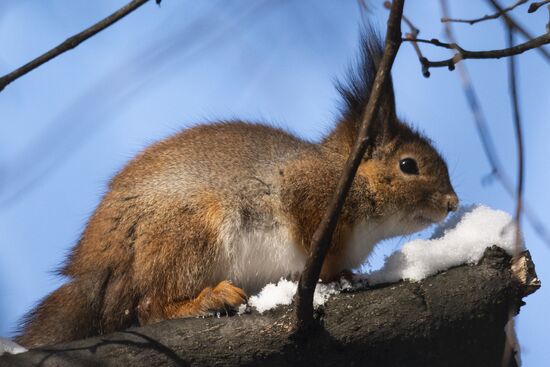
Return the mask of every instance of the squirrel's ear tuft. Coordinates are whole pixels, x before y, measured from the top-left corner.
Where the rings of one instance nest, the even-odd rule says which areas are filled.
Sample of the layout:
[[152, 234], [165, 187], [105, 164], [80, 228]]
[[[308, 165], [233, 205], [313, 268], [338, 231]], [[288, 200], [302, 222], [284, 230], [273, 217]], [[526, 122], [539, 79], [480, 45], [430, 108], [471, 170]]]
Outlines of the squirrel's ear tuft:
[[[349, 69], [347, 76], [343, 81], [337, 82], [336, 86], [343, 99], [342, 114], [342, 119], [348, 124], [353, 124], [349, 130], [354, 131], [356, 135], [361, 123], [364, 111], [369, 99], [378, 67], [383, 54], [383, 42], [379, 34], [371, 26], [366, 26], [361, 33], [361, 48], [358, 62]], [[390, 132], [392, 125], [396, 122], [395, 101], [392, 82], [390, 77], [383, 92], [377, 116], [370, 129], [373, 139], [379, 140], [385, 135]]]

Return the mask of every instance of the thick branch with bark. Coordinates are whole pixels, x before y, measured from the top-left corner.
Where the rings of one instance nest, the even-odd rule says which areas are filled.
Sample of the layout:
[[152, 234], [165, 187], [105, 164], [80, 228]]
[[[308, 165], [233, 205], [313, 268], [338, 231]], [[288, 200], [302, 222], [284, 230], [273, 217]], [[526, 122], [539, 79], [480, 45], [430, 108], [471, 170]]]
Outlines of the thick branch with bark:
[[43, 366], [165, 366], [215, 365], [308, 366], [362, 365], [381, 366], [496, 366], [500, 364], [505, 339], [504, 330], [510, 308], [518, 312], [523, 297], [535, 291], [540, 285], [528, 252], [513, 261], [499, 248], [487, 249], [482, 261], [475, 266], [463, 265], [416, 283], [402, 282], [333, 296], [317, 314], [320, 326], [305, 338], [293, 339], [292, 332], [295, 317], [291, 307], [284, 306], [261, 316], [256, 313], [231, 317], [173, 320], [98, 337], [35, 350], [21, 354], [0, 357], [0, 367]]

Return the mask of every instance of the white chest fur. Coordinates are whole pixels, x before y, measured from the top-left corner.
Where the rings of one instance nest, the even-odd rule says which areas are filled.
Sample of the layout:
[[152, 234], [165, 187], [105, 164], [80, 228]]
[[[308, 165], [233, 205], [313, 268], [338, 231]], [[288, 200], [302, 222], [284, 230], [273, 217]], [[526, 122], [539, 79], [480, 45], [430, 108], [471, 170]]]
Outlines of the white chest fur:
[[355, 269], [364, 263], [372, 252], [376, 244], [381, 241], [404, 233], [402, 226], [397, 218], [390, 218], [383, 221], [379, 220], [373, 220], [358, 222], [353, 229], [349, 240], [345, 247], [346, 251], [343, 258], [342, 269], [348, 270]]
[[[282, 225], [269, 228], [246, 230], [241, 227], [228, 225], [220, 233], [226, 257], [229, 279], [250, 294], [258, 292], [265, 284], [278, 281], [282, 277], [288, 278], [299, 274], [303, 269], [307, 257], [294, 241], [288, 228]], [[380, 221], [372, 220], [358, 223], [352, 231], [343, 259], [341, 270], [350, 270], [359, 267], [367, 258], [377, 243], [384, 239], [398, 235], [401, 231], [397, 220], [390, 220]]]
[[252, 229], [232, 228], [228, 230], [222, 230], [222, 239], [230, 269], [229, 279], [242, 288], [249, 294], [254, 294], [269, 282], [277, 282], [281, 277], [289, 278], [300, 273], [305, 265], [306, 257], [293, 240], [290, 232], [287, 227], [281, 225], [270, 228]]

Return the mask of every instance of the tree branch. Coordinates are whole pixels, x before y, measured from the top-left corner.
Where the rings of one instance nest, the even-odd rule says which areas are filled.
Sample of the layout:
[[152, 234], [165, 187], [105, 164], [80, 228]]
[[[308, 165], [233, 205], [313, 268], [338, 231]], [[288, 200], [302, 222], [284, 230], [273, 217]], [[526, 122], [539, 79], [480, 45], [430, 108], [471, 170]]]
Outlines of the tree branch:
[[500, 10], [494, 14], [486, 15], [482, 17], [474, 19], [462, 19], [442, 17], [440, 21], [444, 23], [448, 22], [467, 23], [473, 25], [479, 22], [485, 21], [487, 20], [496, 19], [507, 12], [511, 11], [517, 7], [526, 3], [529, 0], [518, 0], [517, 2], [506, 8]]
[[[525, 39], [530, 40], [534, 39], [534, 36], [523, 28], [519, 24], [512, 16], [506, 13], [502, 13], [502, 17], [507, 23], [511, 27], [519, 33], [524, 36]], [[540, 53], [545, 57], [548, 62], [550, 62], [550, 54], [547, 50], [542, 47], [537, 48], [537, 50]], [[502, 12], [504, 10], [496, 0], [489, 0], [492, 6], [498, 11]], [[548, 34], [550, 32], [548, 29], [547, 32]]]
[[[456, 19], [445, 17], [441, 17], [441, 22], [445, 23], [450, 22], [457, 22], [468, 23], [472, 25], [479, 22], [491, 19], [495, 19], [501, 17], [506, 20], [514, 30], [521, 34], [528, 40], [532, 40], [534, 37], [514, 20], [508, 13], [517, 7], [528, 1], [526, 0], [520, 0], [506, 8], [501, 7], [495, 0], [489, 0], [491, 4], [497, 11], [497, 12], [491, 15], [486, 15], [480, 18], [468, 20], [464, 19]], [[532, 13], [538, 10], [538, 8], [550, 2], [550, 0], [541, 1], [533, 3], [529, 5], [528, 13]], [[536, 49], [550, 62], [550, 53], [542, 47]]]
[[[406, 33], [404, 38], [412, 43], [413, 48], [415, 51], [422, 67], [421, 71], [424, 77], [428, 78], [430, 75], [429, 69], [425, 67], [422, 61], [425, 57], [423, 55], [421, 50], [416, 41], [417, 38], [420, 31], [412, 22], [410, 19], [403, 14], [402, 17], [403, 21], [406, 23], [410, 30], [410, 32]], [[384, 6], [387, 10], [391, 9], [391, 1], [385, 1]]]
[[369, 137], [369, 127], [377, 111], [382, 91], [387, 85], [392, 65], [401, 43], [401, 22], [404, 0], [393, 0], [388, 22], [384, 52], [378, 68], [369, 100], [365, 110], [359, 133], [353, 149], [347, 161], [332, 199], [312, 239], [311, 250], [303, 272], [300, 278], [296, 295], [296, 312], [297, 320], [296, 329], [298, 333], [303, 332], [310, 327], [313, 321], [313, 297], [315, 288], [317, 284], [324, 259], [332, 240], [332, 236], [342, 207], [359, 165], [368, 147], [372, 143]]
[[470, 51], [464, 49], [455, 43], [448, 43], [442, 42], [436, 39], [427, 40], [425, 39], [410, 39], [404, 38], [403, 41], [413, 42], [426, 43], [439, 47], [456, 50], [457, 52], [451, 58], [439, 61], [432, 61], [425, 58], [421, 61], [425, 67], [447, 67], [451, 70], [454, 70], [456, 64], [462, 60], [471, 59], [496, 59], [518, 55], [526, 51], [537, 48], [543, 45], [550, 43], [550, 33], [545, 33], [545, 34], [521, 44], [503, 49], [483, 51]]
[[533, 13], [537, 11], [540, 7], [545, 5], [546, 4], [550, 3], [550, 0], [545, 0], [543, 1], [531, 3], [528, 9], [528, 13]]
[[[61, 54], [74, 48], [83, 42], [116, 22], [132, 12], [150, 0], [134, 0], [129, 3], [99, 22], [79, 33], [69, 38], [62, 43], [38, 57], [17, 69], [5, 75], [0, 78], [0, 92], [10, 83], [26, 74]], [[160, 5], [160, 0], [156, 2]]]
[[26, 353], [0, 356], [0, 367], [54, 366], [58, 367], [99, 366], [234, 366], [238, 365], [257, 366], [434, 366], [499, 366], [505, 341], [504, 330], [510, 306], [517, 314], [523, 297], [541, 287], [527, 252], [513, 261], [499, 248], [487, 249], [483, 260], [477, 266], [463, 265], [415, 283], [401, 282], [332, 296], [322, 309], [317, 310], [323, 325], [305, 339], [297, 340], [291, 337], [294, 316], [291, 306], [282, 306], [263, 315], [255, 313], [232, 317], [179, 319], [73, 342], [32, 350]]
[[[474, 120], [482, 145], [485, 154], [491, 169], [490, 177], [495, 177], [505, 190], [512, 198], [516, 197], [513, 185], [511, 180], [504, 169], [496, 152], [494, 142], [489, 132], [488, 125], [479, 100], [465, 65], [460, 63], [458, 66], [458, 70], [465, 96], [473, 116]], [[547, 246], [550, 246], [550, 233], [538, 216], [531, 208], [525, 200], [522, 205], [523, 211], [535, 232]], [[453, 43], [447, 44], [440, 42], [445, 45], [451, 45], [457, 41], [452, 30], [451, 23], [445, 23], [444, 28], [446, 37]], [[446, 0], [440, 0], [443, 16], [448, 15], [447, 5]]]
[[[509, 86], [513, 112], [514, 126], [516, 137], [518, 160], [518, 168], [516, 190], [516, 209], [514, 218], [515, 224], [515, 252], [519, 253], [521, 245], [521, 225], [522, 201], [524, 177], [524, 158], [523, 137], [521, 123], [521, 118], [519, 108], [516, 80], [517, 78], [517, 72], [515, 64], [515, 57], [512, 56], [508, 58], [509, 64]], [[507, 324], [506, 333], [506, 340], [501, 366], [507, 366], [512, 357], [513, 350], [519, 350], [519, 346], [513, 320], [514, 314], [513, 308], [511, 309], [508, 316], [509, 320]], [[513, 29], [505, 20], [508, 47], [512, 47], [514, 43], [514, 36]]]
[[[522, 200], [524, 181], [524, 148], [521, 118], [519, 108], [517, 85], [517, 73], [514, 56], [509, 58], [509, 86], [513, 112], [514, 128], [516, 137], [518, 166], [516, 190], [516, 209], [515, 213], [516, 231], [516, 248], [519, 249], [521, 240], [520, 227], [522, 208], [523, 201]], [[509, 27], [507, 27], [508, 39], [508, 44], [513, 46], [513, 30]]]

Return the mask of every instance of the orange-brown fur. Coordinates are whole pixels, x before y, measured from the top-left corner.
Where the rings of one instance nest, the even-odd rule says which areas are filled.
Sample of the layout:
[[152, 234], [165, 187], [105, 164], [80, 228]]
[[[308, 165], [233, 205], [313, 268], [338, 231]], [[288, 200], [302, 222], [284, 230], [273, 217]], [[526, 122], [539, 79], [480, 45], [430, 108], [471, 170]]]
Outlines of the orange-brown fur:
[[[235, 308], [246, 300], [246, 293], [258, 290], [255, 278], [273, 282], [298, 270], [309, 251], [311, 239], [331, 198], [356, 135], [370, 90], [380, 48], [371, 37], [364, 42], [364, 58], [359, 77], [340, 87], [345, 103], [341, 118], [332, 132], [319, 143], [306, 142], [279, 129], [236, 121], [197, 126], [153, 145], [136, 157], [111, 181], [108, 191], [92, 216], [80, 240], [72, 251], [60, 273], [67, 278], [67, 283], [47, 297], [26, 318], [18, 342], [30, 348], [119, 330], [135, 324], [147, 324], [170, 318], [196, 316]], [[366, 243], [364, 250], [358, 248], [354, 234], [358, 226], [366, 226], [373, 233], [367, 242], [414, 231], [441, 219], [456, 206], [457, 199], [449, 180], [446, 165], [429, 141], [398, 120], [395, 114], [392, 89], [388, 87], [371, 130], [372, 145], [360, 167], [342, 211], [321, 276], [324, 281], [334, 280], [342, 272], [347, 273], [365, 258], [351, 258], [356, 250], [364, 257], [375, 243]], [[402, 157], [412, 157], [418, 161], [419, 175], [406, 175], [399, 169]]]

